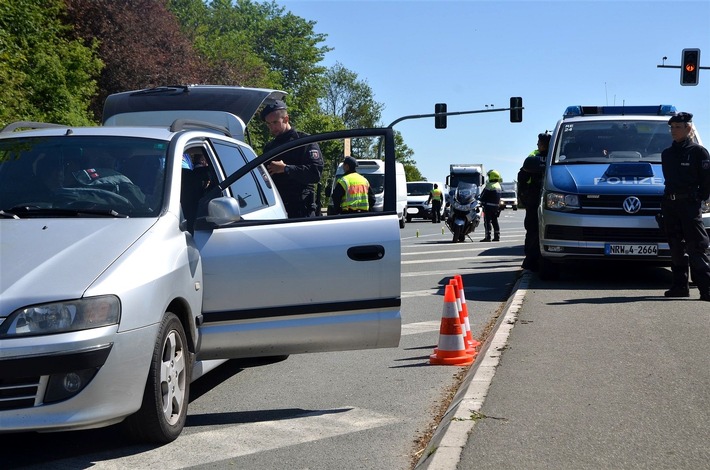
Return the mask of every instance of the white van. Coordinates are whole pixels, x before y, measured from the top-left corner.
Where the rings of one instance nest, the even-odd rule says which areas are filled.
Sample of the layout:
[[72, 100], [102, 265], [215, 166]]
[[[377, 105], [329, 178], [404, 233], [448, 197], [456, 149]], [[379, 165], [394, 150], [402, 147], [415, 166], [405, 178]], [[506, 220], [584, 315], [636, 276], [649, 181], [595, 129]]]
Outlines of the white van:
[[[430, 193], [435, 183], [442, 192], [442, 195], [448, 195], [448, 188], [442, 182], [416, 181], [407, 183], [407, 222], [411, 222], [412, 218], [419, 218], [431, 220], [432, 212], [431, 204], [427, 203]], [[441, 211], [443, 216], [444, 205], [443, 201]]]
[[[385, 161], [376, 159], [360, 159], [358, 163], [357, 171], [367, 179], [375, 194], [375, 205], [371, 210], [377, 212], [382, 212], [384, 203], [384, 189]], [[402, 163], [396, 162], [396, 207], [400, 228], [404, 228], [407, 214], [407, 182], [404, 167]], [[332, 193], [333, 184], [344, 174], [342, 163], [337, 167], [335, 178], [330, 188]], [[329, 203], [329, 207], [333, 206], [332, 199]]]

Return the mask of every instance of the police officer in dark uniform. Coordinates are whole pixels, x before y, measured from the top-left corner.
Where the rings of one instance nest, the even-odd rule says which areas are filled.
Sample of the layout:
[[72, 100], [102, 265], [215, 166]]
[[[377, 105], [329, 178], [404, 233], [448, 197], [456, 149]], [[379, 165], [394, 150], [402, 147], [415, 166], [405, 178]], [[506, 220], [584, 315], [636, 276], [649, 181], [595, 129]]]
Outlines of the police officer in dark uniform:
[[695, 142], [692, 121], [692, 114], [681, 112], [671, 117], [668, 122], [673, 141], [671, 146], [662, 152], [662, 167], [665, 180], [665, 187], [662, 205], [663, 225], [668, 241], [671, 253], [671, 265], [673, 280], [672, 287], [663, 294], [667, 297], [689, 297], [688, 268], [692, 273], [692, 277], [700, 292], [700, 300], [710, 301], [710, 260], [707, 252], [710, 242], [701, 217], [701, 204], [710, 197], [710, 156], [707, 149]]
[[[316, 201], [315, 186], [320, 180], [323, 167], [323, 160], [321, 151], [317, 142], [301, 147], [293, 149], [281, 155], [281, 159], [270, 162], [267, 168], [275, 183], [284, 203], [289, 218], [314, 217], [316, 213]], [[274, 139], [265, 145], [264, 152], [271, 150], [307, 134], [295, 130], [290, 124], [285, 102], [276, 99], [272, 104], [268, 105], [262, 110], [261, 115]]]
[[539, 243], [539, 224], [538, 209], [540, 202], [545, 166], [551, 135], [546, 132], [538, 134], [537, 148], [525, 160], [517, 176], [518, 186], [518, 196], [525, 209], [524, 227], [526, 231], [524, 246], [525, 257], [521, 268], [533, 271], [538, 271], [541, 257]]

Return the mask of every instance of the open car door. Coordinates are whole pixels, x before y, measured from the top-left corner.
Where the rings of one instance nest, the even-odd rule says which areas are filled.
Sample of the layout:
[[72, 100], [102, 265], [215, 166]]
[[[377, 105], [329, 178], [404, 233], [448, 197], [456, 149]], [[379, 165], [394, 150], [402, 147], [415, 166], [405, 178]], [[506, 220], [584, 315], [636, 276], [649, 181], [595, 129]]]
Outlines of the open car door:
[[258, 221], [242, 219], [236, 222], [218, 226], [204, 222], [196, 224], [194, 239], [202, 261], [204, 298], [200, 329], [199, 360], [285, 355], [300, 353], [392, 347], [398, 346], [401, 326], [401, 254], [399, 222], [396, 210], [396, 183], [393, 130], [389, 128], [348, 130], [304, 137], [277, 148], [251, 161], [219, 184], [217, 191], [223, 191], [259, 165], [267, 163], [288, 150], [311, 143], [362, 137], [378, 139], [385, 152], [385, 186], [384, 211], [342, 216]]

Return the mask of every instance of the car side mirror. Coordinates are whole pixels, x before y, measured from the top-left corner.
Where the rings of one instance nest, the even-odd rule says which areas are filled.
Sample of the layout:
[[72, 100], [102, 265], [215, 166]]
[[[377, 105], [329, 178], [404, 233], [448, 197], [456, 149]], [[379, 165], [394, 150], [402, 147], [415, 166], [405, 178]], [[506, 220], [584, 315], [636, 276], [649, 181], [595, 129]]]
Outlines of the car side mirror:
[[206, 221], [217, 226], [224, 226], [241, 220], [241, 216], [239, 203], [235, 198], [229, 197], [219, 197], [209, 201], [208, 206], [208, 213], [206, 217]]

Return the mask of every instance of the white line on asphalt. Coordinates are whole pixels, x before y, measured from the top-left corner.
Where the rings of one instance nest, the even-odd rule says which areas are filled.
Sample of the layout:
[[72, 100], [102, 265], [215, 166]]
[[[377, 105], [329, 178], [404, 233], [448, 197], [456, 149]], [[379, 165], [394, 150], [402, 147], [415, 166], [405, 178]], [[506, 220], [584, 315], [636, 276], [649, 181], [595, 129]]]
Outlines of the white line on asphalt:
[[[398, 418], [379, 414], [365, 409], [345, 407], [333, 410], [307, 412], [296, 418], [221, 426], [206, 426], [204, 431], [192, 432], [187, 436], [172, 443], [155, 449], [119, 457], [113, 456], [107, 460], [93, 460], [92, 456], [85, 455], [81, 457], [81, 468], [104, 469], [110, 470], [119, 469], [158, 468], [162, 470], [181, 469], [192, 466], [209, 464], [243, 456], [313, 441], [321, 440], [383, 426], [397, 422]], [[53, 467], [72, 464], [68, 460], [52, 463]]]

